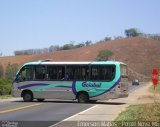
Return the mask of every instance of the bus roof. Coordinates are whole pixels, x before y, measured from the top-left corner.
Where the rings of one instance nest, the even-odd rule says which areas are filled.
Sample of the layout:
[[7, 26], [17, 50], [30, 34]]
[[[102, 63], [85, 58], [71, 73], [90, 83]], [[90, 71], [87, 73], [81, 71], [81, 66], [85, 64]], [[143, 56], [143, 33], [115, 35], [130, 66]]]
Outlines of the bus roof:
[[29, 62], [24, 64], [23, 66], [28, 65], [89, 65], [87, 64], [95, 65], [100, 64], [98, 65], [109, 64], [119, 64], [117, 65], [122, 64], [127, 65], [125, 63], [117, 61], [99, 61], [85, 62], [60, 62], [46, 61], [37, 61], [35, 62]]

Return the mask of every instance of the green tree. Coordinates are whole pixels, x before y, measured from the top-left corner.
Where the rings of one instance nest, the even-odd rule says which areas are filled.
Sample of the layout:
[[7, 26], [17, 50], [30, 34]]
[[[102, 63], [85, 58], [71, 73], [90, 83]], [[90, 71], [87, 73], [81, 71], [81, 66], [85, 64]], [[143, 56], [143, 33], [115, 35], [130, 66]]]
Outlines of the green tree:
[[60, 48], [60, 46], [58, 45], [52, 45], [48, 48], [49, 52], [58, 51]]
[[70, 44], [64, 44], [66, 45], [62, 46], [62, 50], [66, 50], [73, 49], [74, 48], [74, 44], [72, 43], [68, 43]]
[[149, 37], [155, 40], [160, 40], [160, 35], [158, 34], [153, 34]]
[[0, 63], [0, 78], [4, 77], [3, 76], [3, 71], [4, 73], [3, 67]]
[[86, 46], [93, 44], [92, 43], [92, 41], [88, 41], [84, 42]]
[[7, 79], [0, 78], [0, 95], [7, 95], [11, 93], [11, 81], [9, 80], [5, 80]]
[[110, 41], [111, 39], [111, 37], [106, 37], [105, 36], [104, 41]]
[[139, 36], [143, 33], [139, 32], [139, 30], [135, 28], [130, 28], [125, 30], [125, 35], [128, 37], [134, 37]]
[[5, 78], [8, 79], [13, 79], [13, 78], [15, 75], [18, 69], [18, 64], [11, 64], [9, 62], [6, 68]]
[[86, 45], [84, 43], [80, 43], [74, 46], [76, 48], [84, 47]]
[[97, 59], [99, 61], [105, 61], [109, 59], [109, 56], [110, 58], [113, 54], [113, 52], [109, 50], [101, 50], [97, 56], [96, 60]]

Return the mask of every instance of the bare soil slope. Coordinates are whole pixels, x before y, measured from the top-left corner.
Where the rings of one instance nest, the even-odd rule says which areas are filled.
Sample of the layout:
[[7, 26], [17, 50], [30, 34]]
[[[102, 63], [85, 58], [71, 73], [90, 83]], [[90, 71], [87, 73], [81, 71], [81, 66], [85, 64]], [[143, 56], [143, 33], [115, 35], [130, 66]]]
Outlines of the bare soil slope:
[[22, 65], [24, 63], [29, 61], [33, 61], [43, 59], [51, 59], [54, 61], [92, 61], [96, 60], [96, 57], [100, 50], [108, 49], [115, 53], [112, 57], [113, 60], [116, 60], [121, 61], [127, 63], [130, 68], [139, 73], [149, 76], [151, 75], [151, 70], [154, 68], [159, 68], [160, 66], [160, 41], [157, 41], [140, 37], [135, 37], [133, 38], [120, 39], [118, 40], [109, 41], [102, 43], [96, 44], [89, 46], [76, 49], [68, 50], [58, 51], [51, 53], [50, 53], [35, 55], [16, 56], [0, 57], [0, 64], [1, 64], [5, 67], [9, 62], [12, 63], [18, 63], [18, 65]]

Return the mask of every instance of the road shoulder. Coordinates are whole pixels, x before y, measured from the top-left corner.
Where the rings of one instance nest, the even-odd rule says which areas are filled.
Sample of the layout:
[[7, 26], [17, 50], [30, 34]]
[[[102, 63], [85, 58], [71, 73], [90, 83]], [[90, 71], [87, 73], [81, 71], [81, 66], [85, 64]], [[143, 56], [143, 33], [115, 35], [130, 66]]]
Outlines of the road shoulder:
[[78, 113], [76, 116], [69, 119], [66, 120], [68, 121], [112, 121], [123, 111], [130, 105], [135, 104], [153, 103], [155, 101], [152, 99], [146, 97], [152, 97], [153, 95], [152, 93], [148, 92], [149, 87], [153, 84], [149, 83], [147, 83], [147, 85], [145, 85], [137, 89], [130, 93], [128, 97], [126, 98], [121, 98], [107, 101], [103, 103], [98, 103], [96, 107], [86, 111], [87, 112]]

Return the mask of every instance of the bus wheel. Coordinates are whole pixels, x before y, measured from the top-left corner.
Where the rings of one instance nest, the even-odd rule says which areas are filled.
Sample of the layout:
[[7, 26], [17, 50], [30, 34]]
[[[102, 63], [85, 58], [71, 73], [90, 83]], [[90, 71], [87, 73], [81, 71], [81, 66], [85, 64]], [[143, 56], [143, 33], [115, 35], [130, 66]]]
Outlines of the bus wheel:
[[46, 99], [38, 98], [37, 101], [42, 102]]
[[79, 103], [87, 103], [89, 101], [89, 97], [87, 93], [83, 92], [80, 92], [77, 97]]
[[29, 102], [33, 101], [33, 97], [32, 93], [28, 92], [25, 92], [22, 97], [23, 97], [23, 99], [25, 102]]

